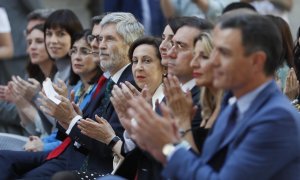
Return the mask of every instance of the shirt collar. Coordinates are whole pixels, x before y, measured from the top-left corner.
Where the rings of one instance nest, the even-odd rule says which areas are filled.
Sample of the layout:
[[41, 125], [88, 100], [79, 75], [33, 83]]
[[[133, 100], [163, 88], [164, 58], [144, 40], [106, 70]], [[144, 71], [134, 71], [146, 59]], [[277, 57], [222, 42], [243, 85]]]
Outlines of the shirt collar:
[[181, 86], [181, 88], [186, 94], [187, 91], [192, 89], [192, 88], [196, 86], [196, 82], [194, 78], [192, 79]]
[[126, 65], [118, 71], [112, 76], [111, 77], [111, 78], [115, 84], [117, 84], [119, 80], [119, 79], [123, 72], [129, 65], [128, 63], [127, 65]]
[[111, 75], [110, 74], [108, 71], [105, 71], [103, 74], [103, 76], [107, 79], [109, 79]]
[[[263, 91], [263, 90], [266, 86], [272, 82], [271, 80], [269, 81], [268, 81], [258, 87], [252, 91], [251, 91], [248, 93], [244, 95], [235, 101], [237, 101], [237, 106], [240, 114], [244, 114], [249, 108], [251, 104], [261, 91]], [[235, 96], [234, 98], [236, 99]]]

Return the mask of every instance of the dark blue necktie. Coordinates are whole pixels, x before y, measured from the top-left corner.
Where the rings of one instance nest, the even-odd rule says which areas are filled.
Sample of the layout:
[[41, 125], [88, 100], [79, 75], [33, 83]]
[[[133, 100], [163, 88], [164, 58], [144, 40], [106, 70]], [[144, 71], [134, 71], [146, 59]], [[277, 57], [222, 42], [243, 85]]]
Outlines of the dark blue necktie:
[[96, 113], [99, 115], [97, 116], [101, 116], [99, 117], [103, 116], [103, 114], [105, 111], [110, 101], [111, 93], [114, 83], [112, 79], [110, 77], [105, 87], [105, 90], [103, 100], [102, 98], [100, 106], [100, 111]]
[[226, 105], [216, 121], [213, 128], [210, 133], [211, 133], [208, 137], [205, 143], [205, 145], [203, 151], [204, 155], [206, 152], [210, 155], [210, 152], [216, 151], [221, 145], [225, 139], [229, 136], [232, 131], [234, 127], [236, 122], [236, 118], [237, 108], [236, 103], [231, 105], [229, 104]]
[[237, 121], [237, 112], [238, 108], [236, 103], [232, 104], [233, 105], [227, 104], [217, 121], [215, 126], [213, 132], [210, 137], [208, 137], [203, 148], [203, 152], [202, 156], [204, 157], [203, 159], [209, 164], [210, 164], [213, 169], [218, 172], [223, 165], [225, 161], [227, 154], [228, 148], [229, 146], [225, 144], [225, 142], [229, 137], [233, 131]]
[[226, 126], [224, 130], [223, 137], [222, 141], [224, 141], [230, 134], [233, 130], [235, 126], [237, 121], [236, 121], [238, 109], [237, 107], [237, 103], [233, 103], [235, 104], [229, 105], [230, 106], [228, 112], [228, 117]]

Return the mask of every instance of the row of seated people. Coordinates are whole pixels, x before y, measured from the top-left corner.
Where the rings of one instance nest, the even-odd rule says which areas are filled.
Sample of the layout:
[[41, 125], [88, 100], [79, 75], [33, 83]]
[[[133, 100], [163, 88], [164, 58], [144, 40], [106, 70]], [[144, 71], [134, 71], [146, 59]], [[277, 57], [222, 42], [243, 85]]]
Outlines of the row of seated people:
[[[232, 90], [227, 95], [235, 96], [232, 101], [237, 101], [237, 106], [241, 112], [237, 115], [240, 119], [245, 112], [240, 109], [239, 100], [242, 94], [234, 88], [245, 88], [247, 93], [257, 88], [263, 93], [262, 89], [278, 88], [270, 80], [276, 70], [283, 62], [281, 51], [281, 43], [275, 47], [268, 45], [269, 48], [275, 48], [274, 62], [259, 63], [250, 67], [235, 66], [231, 73], [242, 73], [235, 78], [223, 80], [222, 73], [214, 73], [218, 67], [217, 62], [221, 56], [223, 45], [228, 43], [234, 46], [234, 42], [224, 41], [232, 35], [222, 32], [232, 28], [230, 23], [242, 21], [243, 26], [253, 28], [256, 23], [265, 23], [267, 28], [275, 28], [275, 34], [270, 33], [270, 41], [281, 42], [282, 36], [276, 26], [266, 18], [247, 11], [242, 11], [237, 13], [246, 13], [241, 17], [251, 21], [247, 24], [234, 13], [225, 16], [216, 27], [212, 38], [210, 33], [213, 27], [207, 20], [191, 17], [183, 17], [170, 20], [163, 34], [163, 41], [150, 37], [143, 37], [143, 27], [130, 13], [110, 13], [95, 23], [91, 34], [85, 32], [80, 35], [76, 33], [72, 34], [67, 24], [76, 18], [68, 19], [68, 15], [72, 17], [72, 13], [67, 10], [57, 10], [49, 16], [44, 25], [45, 41], [46, 49], [60, 71], [59, 64], [66, 65], [61, 69], [66, 73], [76, 73], [81, 81], [77, 86], [77, 91], [70, 93], [70, 101], [68, 97], [68, 86], [62, 81], [57, 80], [58, 84], [53, 86], [60, 95], [56, 97], [62, 102], [57, 105], [41, 92], [35, 99], [40, 112], [34, 113], [52, 117], [57, 120], [57, 137], [64, 142], [53, 151], [35, 152], [23, 152], [1, 151], [0, 156], [3, 169], [2, 178], [50, 178], [54, 173], [65, 170], [71, 171], [73, 178], [105, 175], [112, 172], [114, 167], [117, 174], [130, 179], [162, 179], [163, 164], [168, 165], [163, 174], [164, 178], [187, 178], [187, 174], [181, 172], [189, 166], [175, 162], [177, 150], [193, 148], [193, 153], [201, 155], [205, 158], [210, 150], [208, 143], [203, 144], [209, 130], [213, 125], [218, 116], [221, 109], [225, 113], [232, 104], [221, 104], [223, 93], [221, 89]], [[221, 157], [216, 153], [211, 162], [196, 165], [208, 171], [195, 170], [188, 179], [198, 177], [210, 178], [207, 172], [213, 172], [215, 176], [225, 177], [241, 178], [238, 173], [220, 174], [222, 168], [226, 168], [226, 162], [237, 158], [232, 156], [232, 152], [237, 151], [234, 144], [230, 144], [230, 153], [225, 147], [225, 157], [222, 149]], [[286, 107], [289, 113], [278, 113], [279, 118], [288, 116], [297, 133], [299, 128], [295, 120], [297, 116], [292, 108]], [[212, 141], [214, 136], [222, 131], [220, 123], [222, 117], [222, 112], [208, 140]], [[280, 177], [296, 177], [294, 172], [287, 175], [283, 169], [272, 171], [264, 176], [271, 178], [278, 172], [283, 171]], [[256, 172], [263, 169], [251, 159], [256, 166], [248, 169], [247, 173]], [[287, 100], [275, 91], [275, 99], [287, 105]], [[5, 87], [7, 92], [18, 91], [18, 85], [12, 85]], [[288, 164], [285, 160], [277, 161], [278, 166], [286, 165], [294, 169], [294, 164]], [[11, 83], [27, 84], [27, 82], [17, 77]], [[72, 67], [66, 68], [67, 57], [71, 58]], [[75, 76], [70, 75], [67, 84], [71, 86]], [[252, 89], [246, 89], [244, 83], [248, 80], [252, 80], [246, 83], [253, 85]], [[264, 156], [269, 162], [276, 153]], [[191, 157], [188, 151], [184, 162], [188, 162]], [[289, 156], [299, 158], [298, 154], [293, 151]], [[299, 136], [295, 136], [288, 141], [297, 144], [294, 140]], [[177, 173], [172, 164], [181, 168]], [[265, 56], [260, 56], [259, 62], [264, 62]], [[241, 83], [241, 87], [235, 87], [233, 83]], [[255, 80], [251, 78], [256, 72], [258, 76]], [[73, 100], [82, 104], [79, 108]], [[245, 133], [239, 136], [253, 135]], [[259, 155], [249, 150], [250, 154]], [[263, 67], [269, 65], [271, 70]], [[283, 108], [275, 106], [271, 109]], [[98, 84], [90, 85], [91, 81]], [[232, 82], [232, 86], [225, 84]], [[267, 113], [262, 110], [256, 112]], [[106, 72], [103, 74], [100, 67]], [[57, 173], [56, 178], [62, 175]], [[261, 167], [267, 164], [261, 163]], [[288, 132], [285, 136], [290, 137]], [[190, 146], [186, 146], [186, 141]]]

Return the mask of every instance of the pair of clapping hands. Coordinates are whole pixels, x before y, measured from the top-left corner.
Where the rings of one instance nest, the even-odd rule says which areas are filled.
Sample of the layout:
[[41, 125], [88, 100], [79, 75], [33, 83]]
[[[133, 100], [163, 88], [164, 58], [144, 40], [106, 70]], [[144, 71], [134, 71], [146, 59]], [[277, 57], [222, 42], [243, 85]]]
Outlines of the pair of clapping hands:
[[[75, 93], [72, 89], [69, 100], [67, 97], [68, 93], [67, 92], [67, 88], [65, 84], [61, 80], [57, 85], [52, 83], [53, 87], [53, 91], [50, 83], [49, 86], [49, 81], [44, 83], [44, 90], [40, 93], [40, 97], [38, 100], [41, 104], [40, 109], [45, 113], [55, 118], [60, 124], [60, 125], [66, 129], [68, 129], [69, 125], [73, 118], [78, 115], [82, 116], [82, 113], [78, 105], [74, 101], [74, 97]], [[96, 115], [95, 117], [95, 121], [89, 118], [84, 119], [80, 119], [77, 123], [78, 128], [81, 130], [81, 133], [92, 138], [100, 141], [107, 144], [110, 142], [111, 138], [115, 136], [115, 134], [109, 123], [104, 119]], [[45, 87], [48, 88], [50, 89], [45, 89]]]
[[[128, 110], [129, 105], [128, 101], [133, 99], [137, 97], [143, 97], [147, 103], [151, 100], [151, 96], [148, 93], [148, 88], [146, 87], [140, 92], [131, 84], [128, 81], [119, 85], [114, 85], [112, 92], [112, 96], [110, 99], [113, 105], [123, 127], [130, 133], [131, 125], [131, 119], [128, 114], [127, 110]], [[92, 138], [97, 140], [103, 143], [108, 144], [116, 136], [115, 132], [111, 126], [107, 121], [107, 120], [103, 118], [96, 115], [95, 118], [96, 122], [88, 118], [86, 119], [82, 119], [77, 123], [78, 127], [81, 131], [81, 133]]]
[[3, 100], [13, 103], [17, 103], [21, 100], [24, 99], [30, 102], [32, 101], [37, 94], [41, 89], [41, 85], [40, 84], [37, 80], [33, 78], [29, 78], [28, 80], [25, 80], [18, 76], [12, 76], [12, 80], [7, 83], [9, 84], [5, 85], [0, 85], [0, 99]]
[[284, 88], [283, 86], [283, 91], [286, 96], [291, 100], [294, 100], [299, 94], [299, 82], [297, 78], [296, 73], [294, 69], [295, 68], [291, 68], [288, 73], [287, 77], [286, 78], [286, 82]]
[[[124, 82], [126, 83], [121, 83], [119, 86], [115, 85], [114, 86], [112, 90], [112, 96], [110, 99], [117, 113], [121, 123], [125, 129], [130, 131], [130, 119], [127, 113], [128, 104], [127, 101], [137, 96], [141, 96], [143, 93], [143, 96], [147, 98], [147, 88], [141, 93], [131, 84], [128, 82]], [[81, 129], [81, 133], [92, 138], [97, 140], [103, 143], [107, 144], [116, 136], [115, 132], [109, 123], [103, 118], [96, 115], [95, 118], [96, 122], [88, 118], [87, 119], [83, 119], [78, 122], [78, 128]]]
[[149, 99], [145, 98], [145, 94], [147, 94], [147, 88], [144, 88], [141, 93], [136, 90], [129, 84], [121, 84], [121, 87], [114, 86], [112, 94], [111, 100], [119, 117], [121, 123], [131, 137], [137, 144], [141, 148], [149, 152], [158, 160], [165, 163], [165, 159], [161, 152], [162, 147], [166, 144], [171, 143], [179, 142], [181, 138], [179, 133], [179, 129], [191, 129], [191, 121], [197, 109], [193, 104], [191, 93], [184, 93], [181, 88], [179, 80], [174, 76], [169, 75], [168, 77], [164, 79], [164, 93], [168, 104], [161, 103], [156, 105], [161, 108], [162, 116], [155, 113], [149, 102]]
[[44, 90], [39, 93], [39, 98], [37, 99], [40, 104], [40, 109], [45, 113], [55, 118], [61, 125], [63, 127], [66, 129], [68, 128], [69, 124], [74, 117], [78, 115], [81, 115], [82, 113], [77, 104], [74, 103], [74, 91], [71, 91], [70, 98], [69, 100], [68, 97], [68, 90], [66, 85], [62, 80], [58, 80], [57, 84], [52, 83], [50, 79], [48, 77], [43, 83], [43, 89]]

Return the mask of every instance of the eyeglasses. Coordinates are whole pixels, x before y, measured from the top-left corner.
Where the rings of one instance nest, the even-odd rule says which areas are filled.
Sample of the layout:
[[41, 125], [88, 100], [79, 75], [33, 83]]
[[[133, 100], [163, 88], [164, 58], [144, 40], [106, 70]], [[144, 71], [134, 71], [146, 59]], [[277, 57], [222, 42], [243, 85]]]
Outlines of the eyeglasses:
[[[93, 53], [91, 49], [85, 48], [79, 48], [79, 54], [85, 56], [86, 56]], [[68, 56], [71, 56], [78, 53], [78, 49], [76, 48], [72, 48], [73, 49], [70, 49], [68, 54], [70, 55]]]
[[101, 39], [102, 38], [98, 35], [94, 36], [96, 35], [88, 35], [87, 38], [88, 43], [92, 43], [92, 41], [96, 38], [97, 43], [100, 43]]

